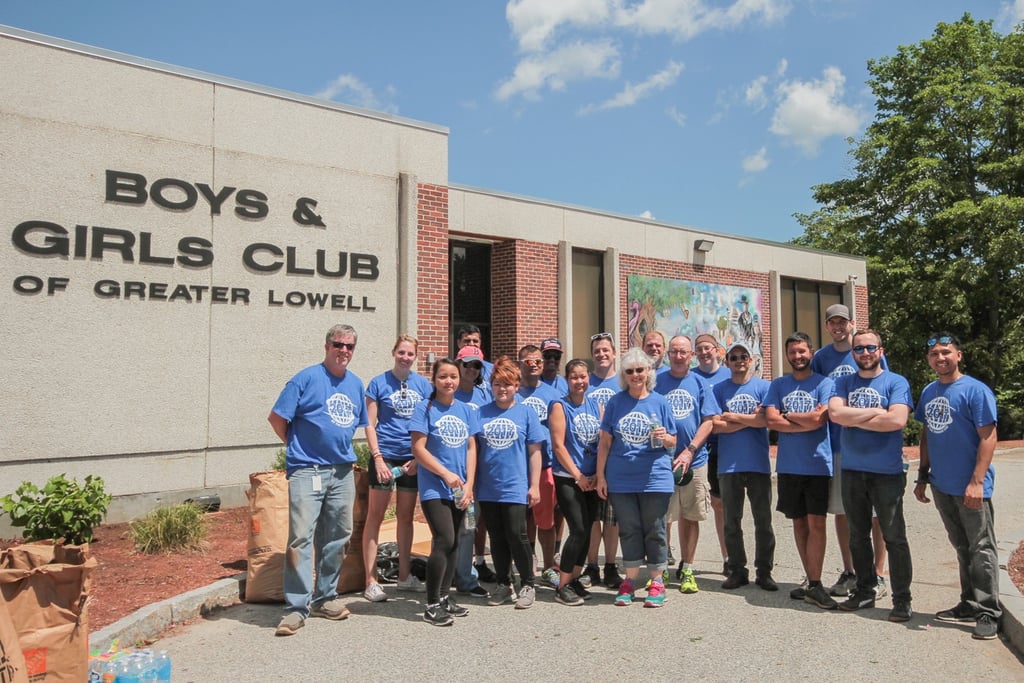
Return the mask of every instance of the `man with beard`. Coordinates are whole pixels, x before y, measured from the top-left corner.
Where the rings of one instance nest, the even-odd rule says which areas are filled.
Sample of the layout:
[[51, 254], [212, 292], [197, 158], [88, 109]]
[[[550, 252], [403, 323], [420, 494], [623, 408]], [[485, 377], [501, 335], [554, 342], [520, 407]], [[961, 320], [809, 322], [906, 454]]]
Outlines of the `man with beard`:
[[883, 369], [881, 362], [884, 351], [879, 333], [869, 329], [855, 332], [852, 339], [854, 357], [858, 367], [857, 373], [840, 378], [837, 382], [835, 394], [829, 403], [829, 413], [833, 421], [843, 427], [841, 438], [842, 462], [842, 494], [850, 531], [850, 546], [857, 578], [857, 586], [852, 596], [839, 606], [847, 612], [875, 606], [877, 579], [871, 536], [872, 510], [876, 511], [889, 557], [893, 607], [888, 618], [894, 622], [906, 622], [912, 617], [910, 587], [912, 579], [912, 565], [903, 510], [903, 499], [906, 482], [902, 456], [903, 430], [913, 406], [909, 384], [904, 377]]
[[834, 392], [833, 380], [810, 370], [813, 348], [807, 333], [795, 332], [785, 340], [785, 353], [793, 372], [773, 380], [764, 402], [768, 427], [779, 432], [777, 466], [778, 510], [793, 522], [794, 537], [808, 583], [789, 592], [792, 599], [805, 601], [825, 609], [835, 609], [837, 605], [821, 582], [826, 542], [826, 517], [832, 464], [827, 415], [828, 403]]

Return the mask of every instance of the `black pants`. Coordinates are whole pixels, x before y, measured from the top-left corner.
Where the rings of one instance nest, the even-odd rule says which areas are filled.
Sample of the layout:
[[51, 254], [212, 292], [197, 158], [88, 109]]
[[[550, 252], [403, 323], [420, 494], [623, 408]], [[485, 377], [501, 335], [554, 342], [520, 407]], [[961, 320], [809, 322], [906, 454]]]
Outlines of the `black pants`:
[[563, 544], [559, 568], [562, 572], [572, 574], [576, 566], [585, 566], [590, 545], [591, 527], [597, 515], [599, 501], [596, 491], [582, 491], [571, 478], [554, 476], [557, 501], [569, 529], [569, 536]]
[[528, 541], [526, 521], [527, 505], [523, 504], [491, 502], [480, 501], [479, 505], [486, 523], [487, 532], [490, 538], [491, 554], [494, 561], [496, 578], [499, 585], [509, 585], [511, 581], [510, 569], [513, 559], [523, 585], [534, 585], [533, 565]]
[[457, 538], [457, 531], [462, 525], [465, 511], [455, 506], [454, 501], [446, 499], [421, 500], [421, 508], [426, 519], [432, 535], [431, 552], [427, 562], [426, 584], [428, 604], [437, 604], [442, 594], [447, 595], [450, 589], [456, 568]]

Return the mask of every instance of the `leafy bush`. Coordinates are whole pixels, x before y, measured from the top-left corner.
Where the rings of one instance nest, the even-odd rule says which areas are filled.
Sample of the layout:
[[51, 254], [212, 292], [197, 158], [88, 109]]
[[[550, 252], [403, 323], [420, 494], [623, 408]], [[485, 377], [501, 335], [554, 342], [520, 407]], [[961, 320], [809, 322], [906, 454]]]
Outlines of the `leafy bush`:
[[286, 470], [286, 448], [278, 448], [275, 459], [271, 465], [271, 469], [283, 471]]
[[186, 550], [201, 550], [205, 548], [208, 529], [203, 509], [190, 501], [167, 508], [158, 508], [139, 521], [135, 521], [130, 524], [130, 532], [137, 551], [148, 554]]
[[13, 526], [24, 528], [23, 536], [29, 540], [55, 540], [62, 539], [69, 544], [80, 544], [90, 542], [93, 538], [93, 528], [102, 522], [113, 497], [104, 492], [104, 483], [102, 478], [90, 475], [85, 478], [84, 485], [79, 485], [75, 479], [68, 480], [64, 473], [51, 478], [41, 490], [30, 482], [23, 482], [13, 495], [5, 495], [0, 501], [3, 511], [9, 515]]
[[[361, 467], [367, 468], [371, 458], [369, 446], [365, 443], [355, 443], [354, 448], [357, 458], [356, 464]], [[274, 470], [286, 470], [286, 448], [280, 448], [277, 452], [276, 457], [271, 466]]]

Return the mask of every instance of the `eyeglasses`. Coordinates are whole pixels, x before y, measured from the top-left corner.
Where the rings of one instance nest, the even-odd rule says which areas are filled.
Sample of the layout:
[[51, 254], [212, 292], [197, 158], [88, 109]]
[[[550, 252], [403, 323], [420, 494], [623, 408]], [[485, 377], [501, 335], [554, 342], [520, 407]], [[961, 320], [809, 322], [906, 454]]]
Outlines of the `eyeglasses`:
[[606, 339], [610, 340], [613, 338], [611, 333], [607, 332], [598, 332], [590, 337], [591, 342], [596, 341], [600, 339]]
[[926, 343], [926, 347], [930, 349], [933, 346], [937, 344], [947, 345], [953, 342], [953, 337], [944, 335], [942, 336], [929, 338]]
[[331, 341], [330, 344], [333, 348], [338, 349], [345, 349], [351, 351], [356, 347], [356, 343], [350, 343], [338, 341]]
[[520, 362], [524, 364], [532, 367], [536, 367], [542, 365], [543, 360], [539, 359], [521, 359]]
[[693, 351], [682, 349], [672, 349], [668, 351], [668, 355], [681, 356], [690, 355]]
[[854, 353], [859, 354], [870, 353], [874, 353], [881, 347], [878, 345], [871, 344], [873, 345], [858, 345], [853, 347]]
[[731, 355], [727, 357], [730, 362], [745, 361], [750, 360], [750, 356], [746, 354], [738, 354], [736, 355]]
[[629, 375], [638, 374], [646, 372], [647, 368], [640, 366], [642, 367], [627, 368], [623, 370], [625, 374]]

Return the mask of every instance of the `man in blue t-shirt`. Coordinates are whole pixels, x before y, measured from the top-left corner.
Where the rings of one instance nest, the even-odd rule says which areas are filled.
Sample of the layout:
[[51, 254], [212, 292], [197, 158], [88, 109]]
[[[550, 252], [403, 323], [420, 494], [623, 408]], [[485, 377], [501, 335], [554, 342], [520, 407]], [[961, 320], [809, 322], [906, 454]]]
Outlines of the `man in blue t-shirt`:
[[793, 373], [775, 379], [771, 384], [764, 402], [767, 426], [779, 432], [776, 467], [778, 495], [777, 509], [793, 522], [794, 537], [808, 583], [792, 590], [789, 597], [828, 609], [835, 609], [837, 605], [821, 582], [826, 542], [826, 519], [832, 463], [827, 414], [828, 403], [834, 392], [833, 380], [810, 370], [813, 349], [809, 335], [796, 331], [785, 340], [785, 354]]
[[928, 339], [928, 363], [939, 379], [924, 388], [914, 416], [927, 427], [921, 434], [919, 474], [914, 493], [919, 502], [929, 503], [925, 487], [930, 482], [936, 507], [957, 554], [960, 580], [960, 601], [955, 607], [936, 613], [937, 620], [956, 623], [975, 623], [973, 638], [987, 640], [996, 638], [1001, 611], [998, 582], [999, 570], [992, 502], [994, 479], [993, 454], [997, 442], [995, 397], [991, 389], [979, 381], [962, 373], [959, 368], [962, 357], [959, 340], [949, 332], [941, 332]]
[[[703, 333], [694, 338], [694, 355], [698, 365], [692, 368], [692, 372], [703, 378], [713, 387], [720, 383], [731, 379], [731, 371], [721, 364], [720, 353], [723, 349], [714, 335]], [[717, 475], [718, 449], [718, 437], [713, 432], [707, 444], [708, 452], [708, 477], [711, 502], [723, 565], [723, 575], [727, 577], [729, 573], [727, 551], [724, 532], [724, 516], [719, 483]]]
[[718, 472], [724, 516], [726, 545], [728, 550], [729, 576], [721, 586], [726, 589], [738, 588], [748, 582], [747, 557], [743, 538], [742, 521], [745, 496], [749, 499], [755, 532], [755, 554], [756, 584], [766, 591], [777, 591], [778, 587], [771, 575], [774, 562], [775, 536], [772, 527], [772, 487], [767, 424], [763, 406], [770, 384], [762, 378], [753, 376], [753, 354], [747, 344], [741, 342], [730, 345], [725, 358], [731, 371], [731, 380], [715, 384], [713, 392], [722, 412], [713, 418], [714, 432], [718, 437]]
[[652, 371], [658, 374], [668, 371], [669, 367], [665, 360], [667, 343], [665, 335], [659, 330], [649, 330], [644, 336], [642, 348], [652, 360]]
[[275, 631], [278, 636], [294, 635], [310, 615], [335, 620], [346, 619], [350, 613], [336, 591], [346, 547], [352, 534], [355, 491], [353, 468], [356, 458], [352, 442], [356, 429], [368, 425], [363, 384], [357, 376], [347, 370], [356, 346], [357, 333], [350, 325], [334, 325], [326, 335], [324, 362], [301, 371], [286, 384], [268, 417], [273, 430], [286, 446], [286, 465], [289, 489], [289, 516], [288, 545], [284, 570], [285, 614]]
[[555, 389], [560, 399], [568, 393], [568, 384], [562, 373], [562, 368], [563, 346], [557, 338], [551, 337], [541, 340], [540, 349], [543, 360], [543, 369], [541, 375], [541, 381]]
[[838, 606], [847, 612], [875, 606], [877, 581], [871, 535], [873, 510], [876, 512], [889, 557], [893, 606], [888, 618], [894, 622], [906, 622], [912, 617], [911, 600], [912, 563], [903, 510], [906, 475], [903, 468], [903, 430], [913, 406], [909, 384], [904, 377], [883, 369], [881, 362], [884, 350], [879, 333], [868, 329], [855, 332], [852, 339], [857, 373], [842, 377], [836, 382], [835, 395], [829, 402], [829, 413], [833, 422], [842, 426], [841, 445], [842, 457], [842, 495], [850, 532], [850, 546], [858, 583], [853, 594]]

